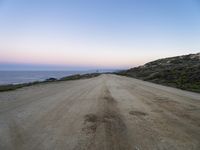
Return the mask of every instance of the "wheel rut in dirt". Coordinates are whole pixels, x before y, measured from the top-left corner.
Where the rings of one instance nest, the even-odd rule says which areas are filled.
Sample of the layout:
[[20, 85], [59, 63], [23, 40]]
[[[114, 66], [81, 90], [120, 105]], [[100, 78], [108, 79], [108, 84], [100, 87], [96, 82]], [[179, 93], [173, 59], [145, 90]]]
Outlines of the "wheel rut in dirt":
[[[127, 127], [122, 116], [118, 107], [117, 106], [117, 102], [112, 96], [108, 88], [105, 86], [102, 91], [102, 97], [99, 98], [99, 111], [98, 109], [96, 113], [91, 113], [84, 116], [84, 126], [82, 130], [85, 134], [91, 137], [90, 144], [87, 145], [87, 149], [104, 149], [113, 150], [111, 149], [120, 150], [130, 150], [129, 146], [127, 132]], [[100, 138], [102, 141], [98, 142]]]

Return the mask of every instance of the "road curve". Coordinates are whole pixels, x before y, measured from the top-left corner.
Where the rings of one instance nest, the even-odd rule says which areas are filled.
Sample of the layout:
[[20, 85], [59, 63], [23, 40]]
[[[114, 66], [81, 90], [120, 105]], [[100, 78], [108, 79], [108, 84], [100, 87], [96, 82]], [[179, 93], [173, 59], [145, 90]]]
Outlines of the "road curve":
[[38, 85], [24, 88], [13, 91], [0, 93], [0, 149], [5, 150], [200, 150], [200, 94], [180, 90], [173, 88], [158, 85], [131, 78], [114, 75], [101, 75], [101, 76], [89, 79], [80, 80]]

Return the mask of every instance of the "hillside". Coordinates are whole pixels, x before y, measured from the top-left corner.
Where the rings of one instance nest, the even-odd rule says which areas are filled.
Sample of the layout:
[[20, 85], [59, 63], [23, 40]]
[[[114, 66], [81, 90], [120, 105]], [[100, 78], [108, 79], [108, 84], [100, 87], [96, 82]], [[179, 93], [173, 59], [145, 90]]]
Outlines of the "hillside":
[[192, 54], [186, 55], [167, 58], [161, 59], [147, 63], [145, 65], [129, 69], [129, 70], [122, 71], [117, 73], [118, 74], [132, 77], [152, 82], [165, 85], [179, 88], [196, 92], [200, 92], [200, 53], [196, 53], [198, 54]]

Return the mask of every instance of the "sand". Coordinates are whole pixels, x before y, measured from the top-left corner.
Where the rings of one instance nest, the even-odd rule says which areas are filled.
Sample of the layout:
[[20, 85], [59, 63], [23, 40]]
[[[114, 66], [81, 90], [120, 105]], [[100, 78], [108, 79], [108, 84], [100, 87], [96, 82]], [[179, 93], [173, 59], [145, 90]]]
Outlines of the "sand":
[[114, 75], [101, 75], [101, 76], [89, 79], [69, 81], [56, 83], [52, 83], [27, 87], [13, 91], [0, 93], [0, 149], [5, 150], [170, 150], [200, 150], [200, 94], [184, 91], [177, 89], [146, 82], [131, 78]]

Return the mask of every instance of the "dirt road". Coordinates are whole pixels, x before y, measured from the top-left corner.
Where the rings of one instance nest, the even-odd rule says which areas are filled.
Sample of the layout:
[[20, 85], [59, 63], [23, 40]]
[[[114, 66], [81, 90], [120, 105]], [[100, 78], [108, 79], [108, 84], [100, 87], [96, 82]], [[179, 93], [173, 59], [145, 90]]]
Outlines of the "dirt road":
[[113, 75], [101, 75], [101, 76], [89, 79], [63, 82], [43, 85], [38, 85], [24, 88], [14, 91], [0, 93], [0, 149], [3, 150], [90, 150], [200, 150], [200, 94], [183, 91], [146, 82], [130, 78]]

